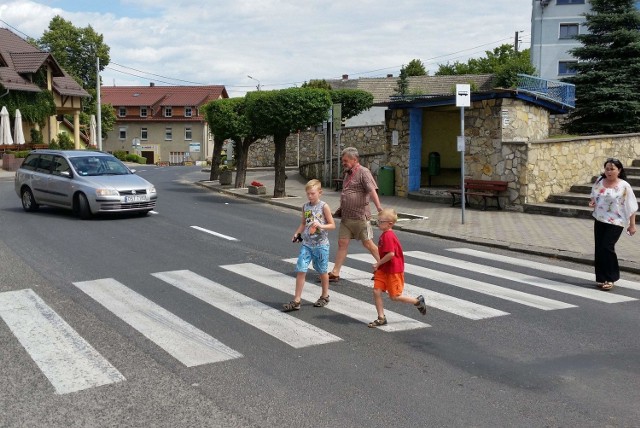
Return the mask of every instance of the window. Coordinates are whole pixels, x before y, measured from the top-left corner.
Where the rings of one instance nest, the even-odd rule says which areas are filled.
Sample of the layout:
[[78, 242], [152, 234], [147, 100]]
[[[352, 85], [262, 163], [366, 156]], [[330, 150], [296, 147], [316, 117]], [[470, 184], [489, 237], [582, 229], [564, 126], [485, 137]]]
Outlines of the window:
[[575, 75], [576, 73], [575, 66], [577, 63], [577, 61], [560, 61], [559, 63], [558, 70], [558, 74], [561, 75]]
[[192, 117], [192, 107], [185, 107], [185, 117]]
[[165, 141], [171, 141], [172, 139], [172, 129], [171, 127], [167, 127], [166, 129], [165, 127]]
[[140, 135], [141, 140], [147, 140], [148, 138], [148, 129], [146, 127], [142, 127], [144, 128], [141, 128], [141, 137]]
[[170, 106], [166, 107], [165, 108], [165, 112], [164, 116], [167, 117], [172, 117], [172, 107]]
[[185, 140], [192, 140], [192, 128], [190, 127], [186, 127], [185, 130]]
[[148, 111], [147, 107], [140, 107], [140, 117], [147, 117], [148, 113]]
[[22, 168], [24, 169], [31, 170], [35, 170], [37, 167], [40, 155], [36, 154], [30, 154], [32, 155], [28, 155], [24, 162], [23, 161]]
[[53, 164], [53, 155], [47, 154], [42, 154], [40, 157], [39, 163], [37, 167], [36, 172], [46, 173], [50, 173], [51, 172], [51, 168]]
[[575, 37], [575, 36], [579, 34], [579, 24], [575, 23], [573, 24], [560, 24], [560, 28], [559, 39], [571, 39]]
[[557, 0], [556, 3], [558, 5], [577, 4], [585, 4], [585, 0]]
[[126, 127], [120, 127], [119, 130], [119, 139], [122, 140], [126, 140], [127, 136], [126, 129]]
[[63, 172], [70, 172], [70, 167], [67, 161], [63, 157], [59, 156], [55, 156], [54, 158], [53, 165], [53, 169], [52, 174], [55, 175], [59, 175]]
[[118, 116], [121, 117], [125, 117], [127, 113], [126, 108], [124, 107], [119, 107], [118, 112]]

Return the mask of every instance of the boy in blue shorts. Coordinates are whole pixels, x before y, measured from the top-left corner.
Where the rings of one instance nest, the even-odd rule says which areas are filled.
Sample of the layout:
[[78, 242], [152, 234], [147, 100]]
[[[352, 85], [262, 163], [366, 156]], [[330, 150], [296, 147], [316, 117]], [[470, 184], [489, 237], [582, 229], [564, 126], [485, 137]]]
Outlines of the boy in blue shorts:
[[308, 200], [303, 206], [301, 223], [296, 230], [293, 236], [292, 242], [302, 241], [296, 267], [296, 286], [293, 300], [283, 305], [283, 312], [295, 311], [300, 309], [301, 296], [309, 264], [312, 262], [315, 270], [320, 274], [322, 293], [320, 297], [312, 306], [323, 307], [329, 303], [329, 280], [328, 269], [329, 247], [328, 230], [336, 229], [331, 210], [328, 204], [320, 200], [322, 192], [320, 180], [313, 179], [306, 184], [305, 189]]

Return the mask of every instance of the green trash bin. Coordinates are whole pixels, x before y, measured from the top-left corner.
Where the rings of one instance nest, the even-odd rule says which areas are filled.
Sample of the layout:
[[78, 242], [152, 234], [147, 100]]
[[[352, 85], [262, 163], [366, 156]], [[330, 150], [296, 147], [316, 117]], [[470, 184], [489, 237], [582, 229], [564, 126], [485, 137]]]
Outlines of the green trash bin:
[[379, 169], [378, 174], [378, 186], [379, 194], [387, 196], [393, 196], [395, 192], [395, 168], [391, 166], [384, 166]]
[[437, 152], [430, 152], [429, 154], [428, 165], [428, 175], [431, 176], [436, 176], [440, 174], [440, 154]]

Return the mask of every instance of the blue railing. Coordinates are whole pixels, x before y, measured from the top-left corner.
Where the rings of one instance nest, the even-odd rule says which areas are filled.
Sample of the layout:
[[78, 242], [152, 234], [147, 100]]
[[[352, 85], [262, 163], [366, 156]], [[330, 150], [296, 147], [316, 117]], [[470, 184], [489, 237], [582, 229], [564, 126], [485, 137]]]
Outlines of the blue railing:
[[575, 108], [575, 85], [559, 81], [544, 79], [528, 75], [518, 74], [517, 89], [520, 92], [524, 92], [542, 98], [559, 103], [567, 107]]

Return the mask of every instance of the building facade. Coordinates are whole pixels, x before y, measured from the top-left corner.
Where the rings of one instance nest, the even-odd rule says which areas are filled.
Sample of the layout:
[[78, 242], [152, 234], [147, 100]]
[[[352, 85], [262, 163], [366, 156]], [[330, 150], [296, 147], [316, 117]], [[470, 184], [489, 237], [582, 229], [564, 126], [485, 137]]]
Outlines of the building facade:
[[[591, 11], [589, 0], [532, 0], [531, 41], [530, 51], [532, 64], [536, 69], [538, 76], [544, 79], [557, 80], [576, 74], [572, 66], [578, 61], [569, 51], [581, 45], [574, 36], [587, 32], [585, 14]], [[640, 1], [635, 1], [636, 8], [640, 8]]]
[[101, 103], [112, 105], [116, 118], [114, 129], [110, 131], [102, 143], [103, 150], [112, 153], [118, 151], [137, 154], [146, 158], [149, 164], [163, 163], [178, 164], [189, 162], [204, 161], [213, 155], [213, 137], [201, 111], [203, 105], [214, 100], [228, 97], [225, 87], [220, 85], [202, 86], [157, 86], [152, 83], [148, 86], [102, 86], [101, 91]]

